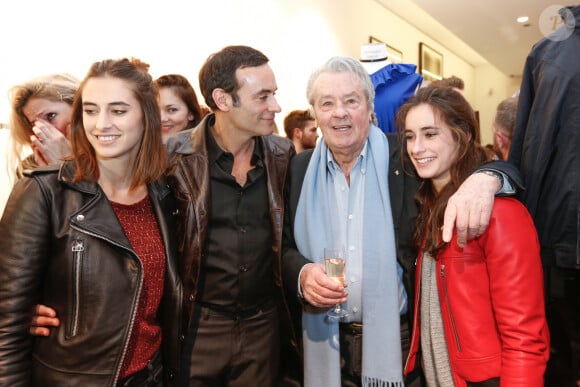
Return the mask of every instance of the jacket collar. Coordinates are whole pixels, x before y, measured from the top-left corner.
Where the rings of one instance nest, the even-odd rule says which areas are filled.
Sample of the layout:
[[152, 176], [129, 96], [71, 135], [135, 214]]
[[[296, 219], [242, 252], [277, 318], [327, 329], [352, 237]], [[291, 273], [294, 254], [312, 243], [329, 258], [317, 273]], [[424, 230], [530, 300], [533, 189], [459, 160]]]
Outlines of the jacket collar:
[[58, 175], [58, 181], [66, 185], [75, 190], [90, 194], [96, 194], [99, 190], [98, 183], [86, 180], [81, 180], [73, 183], [73, 180], [76, 170], [75, 166], [73, 161], [69, 160], [62, 163]]
[[[69, 160], [62, 163], [59, 170], [58, 177], [58, 181], [63, 184], [68, 186], [72, 189], [91, 195], [96, 195], [101, 190], [97, 183], [92, 181], [84, 180], [73, 182], [73, 180], [76, 170], [74, 162]], [[154, 195], [157, 198], [162, 199], [171, 193], [165, 177], [163, 177], [153, 183], [148, 185], [148, 189], [149, 193]]]

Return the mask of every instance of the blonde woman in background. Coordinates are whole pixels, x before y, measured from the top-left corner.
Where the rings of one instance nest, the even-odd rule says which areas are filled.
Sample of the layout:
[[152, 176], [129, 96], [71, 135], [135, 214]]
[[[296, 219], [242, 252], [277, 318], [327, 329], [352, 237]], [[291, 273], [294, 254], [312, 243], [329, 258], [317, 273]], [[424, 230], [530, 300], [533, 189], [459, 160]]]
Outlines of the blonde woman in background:
[[[72, 105], [79, 82], [75, 77], [67, 74], [52, 74], [32, 79], [27, 82], [12, 87], [9, 92], [11, 106], [10, 125], [12, 152], [8, 165], [12, 172], [16, 170], [19, 178], [22, 174], [22, 170], [39, 166], [55, 164], [71, 154], [71, 148], [69, 138]], [[33, 153], [23, 159], [23, 153], [29, 146]]]

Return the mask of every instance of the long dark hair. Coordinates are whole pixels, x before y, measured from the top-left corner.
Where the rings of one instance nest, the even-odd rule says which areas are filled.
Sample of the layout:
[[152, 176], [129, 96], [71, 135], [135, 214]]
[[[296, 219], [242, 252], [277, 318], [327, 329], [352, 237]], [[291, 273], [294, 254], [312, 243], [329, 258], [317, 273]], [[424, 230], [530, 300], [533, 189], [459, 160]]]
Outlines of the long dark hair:
[[135, 163], [132, 167], [133, 176], [131, 188], [135, 188], [142, 184], [150, 184], [162, 176], [166, 167], [166, 151], [162, 141], [161, 132], [161, 120], [160, 111], [157, 100], [157, 89], [148, 71], [149, 65], [135, 58], [125, 59], [109, 59], [94, 63], [78, 89], [74, 100], [71, 127], [71, 142], [76, 170], [74, 181], [83, 180], [98, 181], [100, 173], [95, 152], [86, 136], [83, 123], [83, 109], [82, 92], [89, 79], [109, 77], [121, 79], [131, 85], [135, 96], [140, 103], [143, 116], [144, 133]]
[[441, 231], [443, 224], [443, 216], [449, 199], [462, 183], [475, 169], [486, 161], [486, 154], [483, 148], [475, 141], [478, 130], [478, 122], [471, 106], [459, 92], [447, 87], [426, 87], [421, 89], [401, 106], [396, 117], [396, 125], [403, 148], [401, 154], [405, 163], [410, 163], [404, 131], [406, 117], [410, 110], [418, 105], [425, 104], [429, 105], [442, 122], [448, 126], [458, 146], [457, 158], [450, 168], [450, 182], [438, 192], [434, 188], [430, 179], [423, 180], [416, 196], [419, 207], [419, 213], [415, 235], [415, 240], [418, 246], [424, 241], [423, 251], [429, 252], [434, 258], [444, 245], [441, 238]]

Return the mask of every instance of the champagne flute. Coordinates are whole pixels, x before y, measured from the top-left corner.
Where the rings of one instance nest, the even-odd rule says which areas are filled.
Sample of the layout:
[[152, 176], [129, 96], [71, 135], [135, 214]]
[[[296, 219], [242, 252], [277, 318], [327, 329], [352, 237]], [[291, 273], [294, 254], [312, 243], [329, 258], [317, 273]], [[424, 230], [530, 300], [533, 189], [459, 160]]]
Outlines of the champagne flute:
[[[326, 272], [328, 277], [344, 285], [345, 280], [346, 260], [346, 253], [344, 248], [324, 248], [324, 256]], [[340, 319], [349, 315], [345, 309], [343, 309], [341, 304], [337, 304], [327, 312], [328, 317], [332, 319]]]

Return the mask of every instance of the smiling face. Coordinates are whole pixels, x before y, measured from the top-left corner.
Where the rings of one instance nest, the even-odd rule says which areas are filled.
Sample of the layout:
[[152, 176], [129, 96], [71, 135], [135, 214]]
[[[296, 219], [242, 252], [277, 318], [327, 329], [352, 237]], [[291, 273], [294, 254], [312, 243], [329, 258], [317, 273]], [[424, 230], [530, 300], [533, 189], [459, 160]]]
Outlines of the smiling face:
[[454, 138], [451, 130], [444, 121], [440, 119], [431, 106], [427, 104], [420, 104], [410, 109], [406, 115], [404, 132], [407, 152], [419, 176], [424, 179], [430, 179], [436, 191], [440, 192], [443, 187], [450, 181], [450, 170], [452, 166], [458, 158], [458, 143]]
[[125, 166], [132, 165], [138, 152], [144, 131], [141, 106], [129, 84], [125, 81], [118, 78], [108, 77], [98, 77], [87, 80], [82, 92], [83, 124], [86, 135], [100, 162], [113, 159], [122, 159]]
[[164, 140], [172, 134], [179, 132], [188, 128], [190, 121], [193, 121], [194, 117], [193, 113], [189, 111], [187, 106], [184, 101], [180, 98], [172, 87], [162, 87], [159, 91], [159, 103], [161, 112], [162, 126], [162, 134]]
[[242, 86], [236, 92], [237, 98], [234, 102], [233, 95], [228, 95], [231, 100], [228, 117], [229, 122], [239, 130], [250, 136], [259, 136], [270, 135], [276, 131], [275, 114], [282, 110], [275, 97], [277, 86], [273, 72], [269, 65], [265, 64], [257, 67], [248, 67], [236, 70], [237, 83]]
[[353, 158], [360, 154], [369, 134], [372, 111], [369, 106], [361, 81], [349, 72], [324, 72], [319, 75], [313, 86], [313, 106], [316, 120], [322, 132], [324, 140], [335, 157]]
[[68, 132], [70, 127], [72, 108], [68, 103], [61, 101], [52, 101], [48, 99], [35, 97], [30, 99], [23, 107], [22, 111], [29, 122], [33, 125], [36, 121], [41, 120], [45, 121], [53, 125], [58, 130], [66, 136], [68, 136]]

